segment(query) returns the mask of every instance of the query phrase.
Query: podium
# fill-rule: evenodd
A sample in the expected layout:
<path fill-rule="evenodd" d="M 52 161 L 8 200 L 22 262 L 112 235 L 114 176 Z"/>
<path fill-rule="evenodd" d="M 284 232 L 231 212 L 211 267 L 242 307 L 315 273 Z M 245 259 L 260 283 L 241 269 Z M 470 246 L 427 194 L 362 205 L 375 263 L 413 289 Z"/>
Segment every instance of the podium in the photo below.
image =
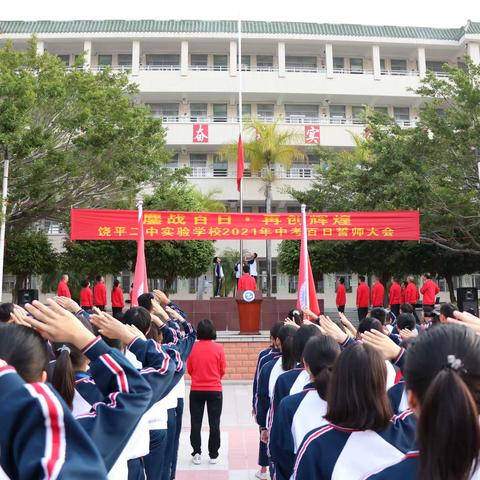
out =
<path fill-rule="evenodd" d="M 244 291 L 237 291 L 235 299 L 236 299 L 239 319 L 240 331 L 240 335 L 258 335 L 260 332 L 261 306 L 262 302 L 262 294 L 260 290 L 246 290 Z"/>

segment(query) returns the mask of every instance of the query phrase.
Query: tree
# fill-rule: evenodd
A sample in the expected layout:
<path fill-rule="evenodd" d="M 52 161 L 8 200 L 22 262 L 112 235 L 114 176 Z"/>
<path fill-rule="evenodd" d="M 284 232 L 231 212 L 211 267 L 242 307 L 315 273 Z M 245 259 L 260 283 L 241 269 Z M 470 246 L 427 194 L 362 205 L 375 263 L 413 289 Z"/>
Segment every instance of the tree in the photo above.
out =
<path fill-rule="evenodd" d="M 18 290 L 23 289 L 28 287 L 32 275 L 40 275 L 52 271 L 56 271 L 58 264 L 58 255 L 53 248 L 45 233 L 37 231 L 20 231 L 16 230 L 9 233 L 6 239 L 5 260 L 5 271 L 15 275 L 16 279 L 14 292 L 12 292 L 14 301 L 17 297 Z"/>
<path fill-rule="evenodd" d="M 301 137 L 293 131 L 289 130 L 284 130 L 280 131 L 277 123 L 265 124 L 259 121 L 252 121 L 247 126 L 247 130 L 252 134 L 253 140 L 243 143 L 245 161 L 249 163 L 251 171 L 254 173 L 260 174 L 265 186 L 265 212 L 271 213 L 272 191 L 272 185 L 275 180 L 275 166 L 279 165 L 289 168 L 295 160 L 299 160 L 305 158 L 305 153 L 296 146 L 302 141 Z M 266 240 L 266 246 L 267 268 L 267 295 L 271 296 L 272 292 L 271 287 L 271 240 Z M 222 155 L 228 158 L 237 158 L 238 152 L 237 144 L 235 143 L 224 147 L 221 151 Z"/>
<path fill-rule="evenodd" d="M 76 67 L 69 71 L 55 55 L 47 53 L 37 55 L 35 40 L 32 40 L 26 51 L 15 51 L 11 42 L 0 50 L 0 158 L 10 158 L 10 180 L 7 216 L 8 228 L 23 228 L 45 218 L 66 222 L 70 207 L 115 207 L 126 199 L 133 199 L 144 183 L 152 179 L 169 156 L 165 148 L 165 133 L 159 120 L 153 118 L 147 108 L 136 103 L 137 87 L 128 83 L 128 76 L 107 70 L 95 73 L 83 68 L 81 59 L 77 60 Z"/>

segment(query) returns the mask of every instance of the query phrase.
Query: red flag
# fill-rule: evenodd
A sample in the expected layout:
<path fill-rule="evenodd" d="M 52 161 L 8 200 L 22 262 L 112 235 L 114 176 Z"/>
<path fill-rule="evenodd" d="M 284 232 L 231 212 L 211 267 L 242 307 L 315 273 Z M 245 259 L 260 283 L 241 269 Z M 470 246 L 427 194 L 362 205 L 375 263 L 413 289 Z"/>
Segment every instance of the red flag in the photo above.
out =
<path fill-rule="evenodd" d="M 307 227 L 305 205 L 302 205 L 302 233 L 300 253 L 300 262 L 298 280 L 297 307 L 300 309 L 304 307 L 308 308 L 318 316 L 320 312 L 313 275 L 309 258 L 307 242 Z"/>
<path fill-rule="evenodd" d="M 144 236 L 143 217 L 143 213 L 141 209 L 139 209 L 139 217 L 138 221 L 139 235 L 137 242 L 137 255 L 131 299 L 131 306 L 138 306 L 138 296 L 144 293 L 148 293 L 148 284 L 146 263 L 145 256 Z"/>
<path fill-rule="evenodd" d="M 239 192 L 241 188 L 241 184 L 244 173 L 244 154 L 242 138 L 240 132 L 238 142 L 238 152 L 237 173 L 237 189 Z"/>

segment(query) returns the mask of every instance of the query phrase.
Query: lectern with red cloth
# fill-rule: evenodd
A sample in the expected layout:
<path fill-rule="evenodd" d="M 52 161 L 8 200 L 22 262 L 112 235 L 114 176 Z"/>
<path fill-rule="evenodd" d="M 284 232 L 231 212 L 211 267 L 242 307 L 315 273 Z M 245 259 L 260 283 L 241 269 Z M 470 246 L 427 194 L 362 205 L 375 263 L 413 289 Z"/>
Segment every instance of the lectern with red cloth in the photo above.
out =
<path fill-rule="evenodd" d="M 243 291 L 237 291 L 236 296 L 236 301 L 238 310 L 240 330 L 240 335 L 256 335 L 260 333 L 261 306 L 262 302 L 262 293 L 258 290 L 245 290 Z"/>

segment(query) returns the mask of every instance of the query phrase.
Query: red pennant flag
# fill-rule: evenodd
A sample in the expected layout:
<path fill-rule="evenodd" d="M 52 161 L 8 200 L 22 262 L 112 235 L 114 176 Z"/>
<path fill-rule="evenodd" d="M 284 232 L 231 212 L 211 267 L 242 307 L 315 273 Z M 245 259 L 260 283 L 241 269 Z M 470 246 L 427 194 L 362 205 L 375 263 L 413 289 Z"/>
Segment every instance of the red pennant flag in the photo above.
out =
<path fill-rule="evenodd" d="M 237 189 L 239 192 L 241 188 L 241 184 L 244 173 L 244 154 L 242 138 L 240 132 L 238 142 L 238 152 L 237 173 Z"/>
<path fill-rule="evenodd" d="M 143 214 L 142 210 L 139 210 L 139 219 L 138 223 L 139 233 L 139 237 L 137 241 L 137 255 L 131 300 L 131 306 L 138 306 L 138 297 L 144 293 L 148 293 L 148 284 L 146 262 L 145 256 L 144 235 Z"/>
<path fill-rule="evenodd" d="M 318 316 L 320 312 L 313 275 L 309 258 L 307 242 L 307 228 L 305 206 L 302 204 L 302 233 L 300 253 L 300 260 L 298 280 L 297 307 L 300 309 L 304 307 L 308 308 Z"/>

